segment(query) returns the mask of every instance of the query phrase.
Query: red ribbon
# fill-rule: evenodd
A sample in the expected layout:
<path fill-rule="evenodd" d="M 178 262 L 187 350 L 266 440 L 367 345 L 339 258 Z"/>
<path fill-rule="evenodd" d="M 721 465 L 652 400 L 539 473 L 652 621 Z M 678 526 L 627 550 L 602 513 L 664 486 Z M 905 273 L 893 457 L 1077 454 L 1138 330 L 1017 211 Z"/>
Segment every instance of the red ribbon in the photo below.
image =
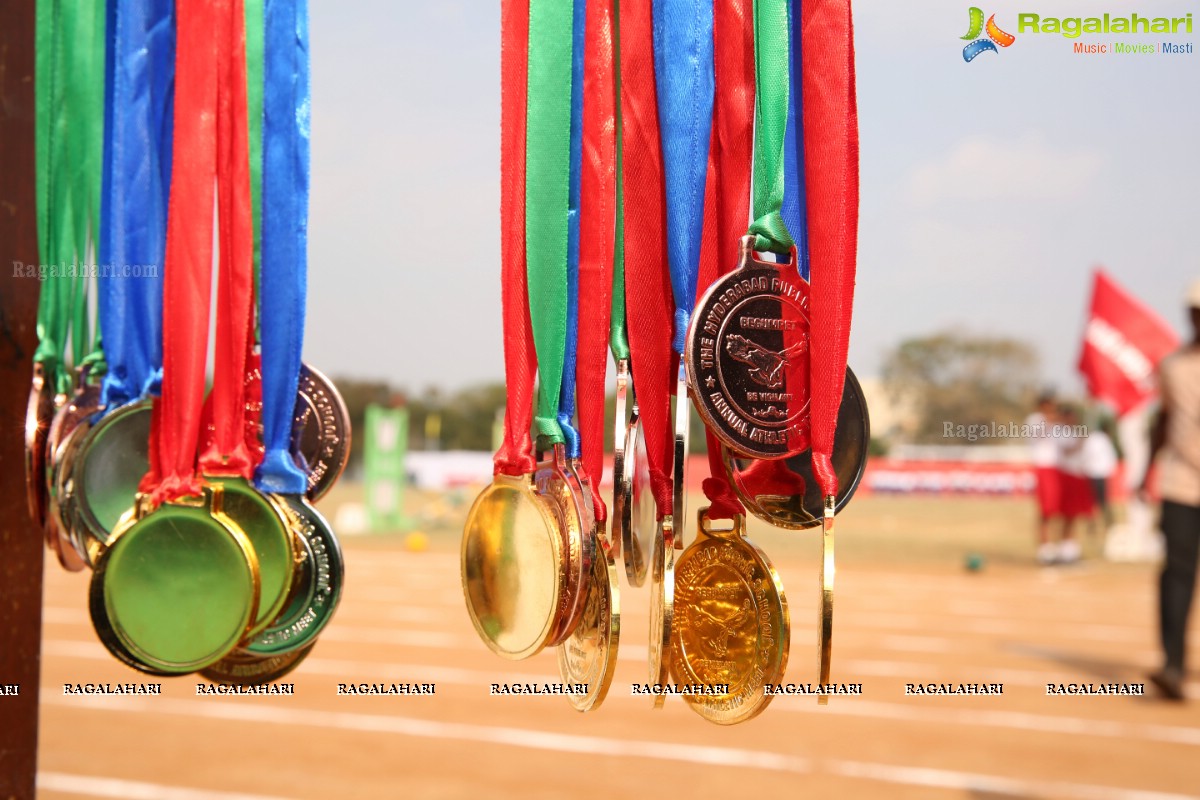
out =
<path fill-rule="evenodd" d="M 831 461 L 835 429 L 845 377 L 855 278 L 859 190 L 858 157 L 859 148 L 851 10 L 849 0 L 808 0 L 800 5 L 805 38 L 802 53 L 804 138 L 809 244 L 811 260 L 811 400 L 812 462 L 815 476 L 825 496 L 837 495 L 838 483 Z"/>
<path fill-rule="evenodd" d="M 599 490 L 604 464 L 603 448 L 606 377 L 615 237 L 614 225 L 616 200 L 615 148 L 616 138 L 612 0 L 588 0 L 586 8 L 586 41 L 584 57 L 583 125 L 579 257 L 579 303 L 577 369 L 579 428 L 583 464 L 590 481 L 595 516 L 598 521 L 607 520 L 607 511 Z"/>
<path fill-rule="evenodd" d="M 533 389 L 536 361 L 528 303 L 525 248 L 526 115 L 529 23 L 529 0 L 502 0 L 501 97 L 501 290 L 503 314 L 505 373 L 508 392 L 504 428 L 504 439 L 494 458 L 494 472 L 516 477 L 533 473 L 536 465 L 533 457 L 531 435 Z"/>
<path fill-rule="evenodd" d="M 671 469 L 674 443 L 669 424 L 669 399 L 675 384 L 673 345 L 674 303 L 667 265 L 664 173 L 660 145 L 653 52 L 653 26 L 651 0 L 627 0 L 621 4 L 620 27 L 621 110 L 622 114 L 626 292 L 627 320 L 634 386 L 645 438 L 652 490 L 660 518 L 669 513 L 673 505 Z"/>
<path fill-rule="evenodd" d="M 715 90 L 713 124 L 705 199 L 705 214 L 698 285 L 698 297 L 719 277 L 728 273 L 736 266 L 740 237 L 744 234 L 749 215 L 754 109 L 754 64 L 752 0 L 717 0 L 714 6 L 714 32 Z M 703 481 L 703 489 L 710 502 L 709 519 L 729 519 L 744 514 L 744 509 L 726 478 L 719 440 L 706 429 L 706 439 L 710 476 Z"/>
<path fill-rule="evenodd" d="M 252 253 L 244 39 L 243 0 L 178 0 L 176 14 L 177 35 L 173 169 L 164 270 L 164 367 L 162 388 L 150 446 L 157 454 L 157 463 L 144 478 L 141 486 L 155 504 L 201 493 L 196 461 L 201 425 L 211 295 L 214 181 L 219 181 L 221 272 L 213 406 L 214 446 L 205 449 L 204 466 L 250 478 L 254 467 L 244 440 L 244 362 L 252 316 Z"/>

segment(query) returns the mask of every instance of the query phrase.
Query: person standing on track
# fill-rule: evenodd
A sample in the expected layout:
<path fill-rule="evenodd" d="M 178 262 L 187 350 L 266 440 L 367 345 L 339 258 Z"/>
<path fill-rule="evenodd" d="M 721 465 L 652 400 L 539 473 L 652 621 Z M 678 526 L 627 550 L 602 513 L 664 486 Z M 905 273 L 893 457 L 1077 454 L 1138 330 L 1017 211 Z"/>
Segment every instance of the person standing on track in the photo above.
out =
<path fill-rule="evenodd" d="M 1187 623 L 1195 586 L 1198 560 L 1200 556 L 1200 280 L 1190 287 L 1187 299 L 1193 334 L 1192 341 L 1165 358 L 1158 367 L 1161 409 L 1151 436 L 1151 465 L 1157 460 L 1157 487 L 1162 501 L 1160 526 L 1165 538 L 1165 558 L 1159 582 L 1160 622 L 1164 660 L 1163 668 L 1149 675 L 1151 682 L 1170 700 L 1184 700 L 1184 690 Z M 1139 491 L 1146 497 L 1150 472 L 1149 466 Z"/>
<path fill-rule="evenodd" d="M 1050 538 L 1052 521 L 1061 515 L 1061 481 L 1058 467 L 1059 451 L 1051 432 L 1057 418 L 1054 395 L 1047 392 L 1039 396 L 1035 412 L 1029 415 L 1025 421 L 1025 431 L 1029 439 L 1030 455 L 1036 478 L 1036 495 L 1039 517 L 1037 533 L 1037 560 L 1043 564 L 1052 564 L 1057 560 L 1058 547 Z"/>

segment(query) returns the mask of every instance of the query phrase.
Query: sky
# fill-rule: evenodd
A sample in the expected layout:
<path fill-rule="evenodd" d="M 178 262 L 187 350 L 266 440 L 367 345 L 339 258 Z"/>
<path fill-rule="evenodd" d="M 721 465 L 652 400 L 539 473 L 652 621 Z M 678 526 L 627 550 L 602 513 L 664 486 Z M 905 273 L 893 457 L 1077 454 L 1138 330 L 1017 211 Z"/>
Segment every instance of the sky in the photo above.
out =
<path fill-rule="evenodd" d="M 1185 289 L 1200 273 L 1200 55 L 1075 54 L 1072 42 L 1200 42 L 1200 4 L 1192 0 L 1008 0 L 981 8 L 1017 39 L 1012 46 L 963 62 L 970 2 L 859 0 L 854 6 L 861 159 L 860 249 L 849 365 L 862 377 L 876 376 L 889 350 L 905 339 L 946 330 L 1020 338 L 1035 346 L 1041 357 L 1040 382 L 1070 394 L 1083 391 L 1075 366 L 1094 267 L 1100 266 L 1183 334 Z M 503 378 L 499 260 L 499 3 L 494 0 L 359 0 L 353 4 L 311 3 L 313 100 L 307 361 L 334 376 L 384 380 L 415 393 L 430 387 L 453 389 Z M 1018 12 L 1054 18 L 1134 13 L 1147 17 L 1195 15 L 1193 35 L 1092 35 L 1073 40 L 1054 33 L 1018 33 Z"/>

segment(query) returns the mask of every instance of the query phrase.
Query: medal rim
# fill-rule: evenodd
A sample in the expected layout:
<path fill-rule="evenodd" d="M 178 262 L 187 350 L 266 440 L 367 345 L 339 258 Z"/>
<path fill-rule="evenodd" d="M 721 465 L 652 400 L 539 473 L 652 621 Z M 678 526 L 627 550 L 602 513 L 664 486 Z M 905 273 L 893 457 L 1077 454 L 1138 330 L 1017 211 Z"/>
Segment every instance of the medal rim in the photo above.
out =
<path fill-rule="evenodd" d="M 714 433 L 724 446 L 745 457 L 760 459 L 777 459 L 788 458 L 805 451 L 793 451 L 789 449 L 752 449 L 746 446 L 740 437 L 736 438 L 729 434 L 718 414 L 714 414 L 703 399 L 704 395 L 698 385 L 700 369 L 696 369 L 696 339 L 699 333 L 704 310 L 713 296 L 725 290 L 727 284 L 744 277 L 745 272 L 758 270 L 770 273 L 781 279 L 793 280 L 808 285 L 791 264 L 783 265 L 760 261 L 754 257 L 752 244 L 748 244 L 744 237 L 741 246 L 742 251 L 738 266 L 733 270 L 719 277 L 709 286 L 696 304 L 688 329 L 683 357 L 687 365 L 688 393 L 706 427 Z M 790 273 L 780 268 L 785 266 Z"/>
<path fill-rule="evenodd" d="M 775 697 L 765 693 L 763 686 L 780 683 L 785 675 L 790 653 L 790 614 L 781 578 L 766 553 L 745 535 L 745 516 L 736 519 L 734 531 L 722 533 L 708 531 L 706 527 L 708 506 L 698 513 L 698 536 L 678 560 L 680 568 L 688 558 L 694 558 L 699 551 L 712 543 L 720 543 L 724 546 L 740 548 L 743 553 L 751 556 L 764 576 L 769 576 L 772 596 L 768 598 L 773 615 L 779 622 L 775 646 L 772 650 L 772 659 L 761 683 L 745 694 L 748 700 L 736 714 L 728 715 L 715 712 L 711 703 L 733 696 L 684 695 L 685 704 L 707 721 L 722 725 L 733 725 L 748 721 L 762 713 Z M 673 634 L 671 644 L 671 672 L 677 682 L 690 683 L 693 677 L 679 651 L 680 637 Z M 756 657 L 760 651 L 755 649 Z"/>
<path fill-rule="evenodd" d="M 669 658 L 673 626 L 674 606 L 674 579 L 676 559 L 676 548 L 674 542 L 674 522 L 670 516 L 664 516 L 659 523 L 659 535 L 656 539 L 653 564 L 655 568 L 651 570 L 652 581 L 651 610 L 650 618 L 648 672 L 651 685 L 663 686 L 669 679 Z M 653 698 L 653 707 L 658 710 L 664 706 L 665 694 L 655 691 Z M 657 631 L 655 616 L 659 616 Z"/>
<path fill-rule="evenodd" d="M 302 361 L 297 389 L 298 394 L 296 407 L 293 411 L 293 432 L 294 452 L 299 454 L 306 476 L 311 474 L 312 466 L 299 450 L 300 442 L 297 438 L 297 429 L 303 427 L 298 424 L 301 399 L 307 396 L 303 391 L 305 377 L 327 393 L 333 410 L 334 427 L 342 433 L 340 444 L 333 460 L 329 462 L 334 468 L 326 470 L 319 479 L 309 484 L 305 493 L 310 501 L 314 503 L 323 498 L 339 480 L 349 462 L 352 443 L 352 429 L 348 408 L 344 399 L 334 383 L 323 372 Z"/>
<path fill-rule="evenodd" d="M 26 498 L 29 515 L 39 527 L 44 526 L 47 512 L 48 490 L 45 484 L 47 437 L 59 396 L 53 390 L 51 377 L 43 363 L 34 361 L 30 392 L 26 410 L 24 440 L 25 450 Z"/>
<path fill-rule="evenodd" d="M 250 686 L 268 684 L 276 681 L 293 671 L 305 660 L 318 643 L 314 640 L 297 649 L 271 654 L 259 654 L 240 648 L 236 648 L 220 660 L 198 671 L 200 675 L 214 684 L 232 686 Z M 231 672 L 238 667 L 247 668 L 257 668 L 263 670 L 246 675 L 238 675 Z"/>
<path fill-rule="evenodd" d="M 478 636 L 493 653 L 510 660 L 526 659 L 541 651 L 554 633 L 563 586 L 562 563 L 563 538 L 560 529 L 562 524 L 557 518 L 554 505 L 536 491 L 531 473 L 517 477 L 501 474 L 494 475 L 492 482 L 479 493 L 467 515 L 460 551 L 460 573 L 465 602 L 469 616 Z M 505 649 L 484 627 L 480 613 L 473 602 L 467 563 L 473 531 L 483 531 L 483 526 L 476 521 L 485 505 L 494 501 L 500 492 L 513 493 L 535 509 L 543 524 L 542 532 L 549 543 L 556 578 L 545 620 L 540 625 L 540 630 L 531 640 L 519 647 Z M 477 551 L 485 552 L 485 548 L 473 548 Z"/>
<path fill-rule="evenodd" d="M 601 616 L 596 625 L 603 642 L 602 665 L 598 671 L 599 679 L 594 682 L 588 679 L 591 674 L 577 675 L 570 670 L 565 651 L 570 641 L 588 620 L 583 619 L 572 634 L 558 647 L 557 656 L 560 676 L 568 684 L 586 683 L 588 690 L 584 695 L 567 694 L 568 703 L 577 711 L 584 712 L 596 709 L 603 703 L 611 686 L 617 665 L 620 634 L 620 610 L 618 570 L 610 538 L 597 532 L 597 557 L 593 563 L 593 573 L 589 591 L 603 592 L 607 597 L 607 623 Z"/>
<path fill-rule="evenodd" d="M 811 518 L 796 522 L 794 515 L 783 516 L 770 512 L 753 496 L 744 491 L 737 460 L 750 458 L 735 453 L 723 444 L 721 455 L 729 483 L 745 508 L 758 518 L 776 527 L 788 530 L 805 530 L 821 527 L 825 501 L 821 500 L 816 514 L 810 513 Z M 834 511 L 839 513 L 848 505 L 861 483 L 869 457 L 870 427 L 869 411 L 859 381 L 851 369 L 847 366 L 843 392 L 844 398 L 849 390 L 861 412 L 862 431 L 863 435 L 859 460 L 851 481 L 841 483 Z M 811 449 L 801 452 L 798 456 L 811 453 Z M 835 444 L 838 437 L 835 430 Z"/>

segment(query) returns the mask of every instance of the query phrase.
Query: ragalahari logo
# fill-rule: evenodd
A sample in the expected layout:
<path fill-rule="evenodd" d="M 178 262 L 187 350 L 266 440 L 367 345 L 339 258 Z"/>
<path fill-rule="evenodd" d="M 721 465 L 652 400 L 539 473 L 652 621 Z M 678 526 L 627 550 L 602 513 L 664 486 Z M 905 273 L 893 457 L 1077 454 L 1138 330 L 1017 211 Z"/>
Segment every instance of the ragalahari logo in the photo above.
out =
<path fill-rule="evenodd" d="M 994 14 L 988 18 L 985 25 L 983 11 L 977 7 L 970 7 L 969 12 L 969 29 L 966 35 L 962 36 L 962 40 L 972 40 L 963 48 L 963 57 L 966 62 L 970 62 L 983 52 L 998 52 L 997 47 L 1007 47 L 1013 44 L 1016 37 L 1000 29 L 996 23 Z M 986 38 L 981 38 L 981 34 L 986 31 Z"/>

